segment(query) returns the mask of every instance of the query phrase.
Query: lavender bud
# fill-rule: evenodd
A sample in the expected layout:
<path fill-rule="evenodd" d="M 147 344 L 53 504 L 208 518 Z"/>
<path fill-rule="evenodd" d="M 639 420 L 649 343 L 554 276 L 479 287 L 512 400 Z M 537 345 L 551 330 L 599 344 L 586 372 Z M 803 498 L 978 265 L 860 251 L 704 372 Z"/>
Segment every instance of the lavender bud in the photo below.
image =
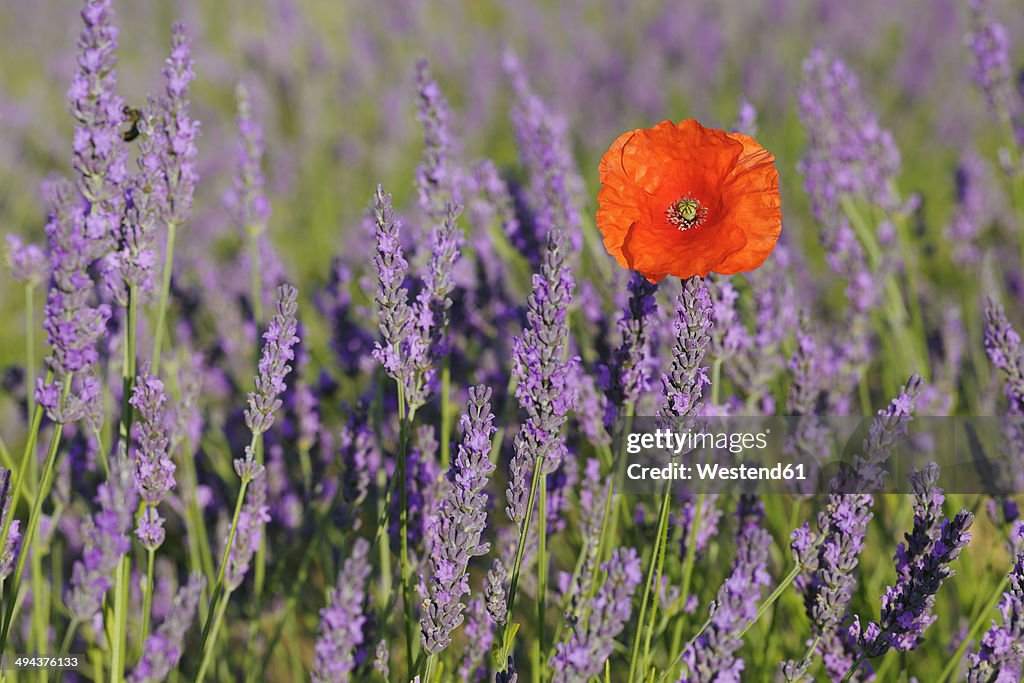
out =
<path fill-rule="evenodd" d="M 296 302 L 298 291 L 290 285 L 280 285 L 277 294 L 277 311 L 263 337 L 264 341 L 262 356 L 259 362 L 259 372 L 255 380 L 256 391 L 248 394 L 249 407 L 245 412 L 246 423 L 252 432 L 257 435 L 267 431 L 274 423 L 274 413 L 281 405 L 280 395 L 286 390 L 284 379 L 292 368 L 287 364 L 295 358 L 294 346 L 298 343 L 296 314 L 297 306 Z"/>

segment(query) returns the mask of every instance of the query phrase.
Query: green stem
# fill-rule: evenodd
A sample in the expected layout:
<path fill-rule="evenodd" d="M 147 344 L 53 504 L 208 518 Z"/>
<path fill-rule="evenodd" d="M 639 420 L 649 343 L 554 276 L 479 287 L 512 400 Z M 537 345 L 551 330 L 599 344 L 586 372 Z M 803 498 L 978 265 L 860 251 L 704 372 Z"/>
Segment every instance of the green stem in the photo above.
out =
<path fill-rule="evenodd" d="M 26 326 L 26 370 L 27 374 L 26 397 L 26 416 L 33 415 L 36 370 L 35 366 L 34 327 L 34 284 L 25 284 Z"/>
<path fill-rule="evenodd" d="M 265 580 L 266 568 L 266 533 L 261 536 L 254 560 L 254 594 L 257 604 L 261 602 Z M 264 465 L 264 441 L 262 432 L 255 441 L 255 459 L 260 465 Z"/>
<path fill-rule="evenodd" d="M 625 405 L 625 412 L 623 418 L 623 428 L 620 437 L 620 445 L 617 460 L 614 464 L 614 470 L 613 481 L 621 487 L 624 482 L 626 467 L 626 459 L 624 451 L 626 439 L 631 431 L 636 406 L 632 403 Z M 619 520 L 626 498 L 620 493 L 612 508 L 611 518 L 609 524 L 610 533 L 606 536 L 610 539 L 618 539 L 618 530 Z M 598 562 L 605 562 L 610 558 L 612 543 L 603 546 Z"/>
<path fill-rule="evenodd" d="M 507 604 L 506 621 L 501 630 L 500 653 L 497 662 L 501 667 L 505 666 L 511 645 L 509 635 L 513 620 L 513 613 L 518 586 L 520 572 L 533 510 L 539 488 L 540 481 L 543 477 L 544 456 L 538 456 L 534 464 L 531 486 L 526 509 L 520 532 L 510 583 Z"/>
<path fill-rule="evenodd" d="M 166 317 L 173 264 L 173 258 L 177 225 L 173 222 L 167 222 L 168 231 L 162 280 L 154 338 L 154 344 L 152 358 L 152 370 L 154 375 L 159 375 L 163 340 L 166 333 Z"/>
<path fill-rule="evenodd" d="M 127 554 L 121 558 L 115 571 L 115 584 L 113 590 L 113 624 L 111 630 L 111 646 L 110 683 L 122 683 L 125 666 L 125 653 L 128 589 L 128 582 L 129 560 Z"/>
<path fill-rule="evenodd" d="M 537 597 L 537 643 L 534 679 L 538 681 L 544 680 L 540 658 L 542 646 L 546 641 L 545 636 L 545 623 L 548 564 L 546 537 L 547 495 L 547 477 L 542 475 L 539 487 L 538 516 L 538 550 L 537 573 L 538 578 Z"/>
<path fill-rule="evenodd" d="M 69 624 L 62 641 L 60 647 L 57 657 L 62 658 L 67 654 L 79 625 L 77 618 L 73 618 Z M 60 669 L 54 669 L 51 673 L 49 679 L 52 683 L 56 682 L 60 673 Z M 98 676 L 94 680 L 101 680 Z"/>
<path fill-rule="evenodd" d="M 204 628 L 204 646 L 202 652 L 200 667 L 195 679 L 196 683 L 202 683 L 204 680 L 211 661 L 213 646 L 217 639 L 227 605 L 231 595 L 232 591 L 224 591 L 220 597 L 211 613 L 211 618 L 208 619 L 207 628 Z M 212 646 L 206 647 L 207 640 Z"/>
<path fill-rule="evenodd" d="M 26 477 L 21 474 L 30 471 L 32 459 L 36 458 L 36 446 L 41 423 L 44 412 L 42 406 L 37 404 L 34 409 L 28 435 L 21 460 L 16 470 L 10 472 L 13 479 L 13 489 L 10 495 L 12 513 L 5 516 L 0 534 L 0 546 L 5 548 L 14 516 L 13 511 L 22 495 Z M 49 384 L 53 378 L 53 371 L 48 371 L 45 382 Z M 68 392 L 70 385 L 69 380 L 65 382 L 64 395 Z M 40 488 L 36 487 L 34 499 L 40 494 Z M 0 641 L 0 652 L 3 652 L 2 643 Z"/>
<path fill-rule="evenodd" d="M 415 617 L 408 543 L 408 490 L 406 485 L 407 471 L 407 451 L 409 436 L 414 410 L 410 410 L 407 417 L 404 384 L 398 380 L 398 406 L 400 426 L 400 443 L 398 463 L 397 484 L 399 491 L 400 569 L 403 593 L 403 603 L 405 627 L 407 666 L 409 671 L 413 671 L 415 643 Z"/>
<path fill-rule="evenodd" d="M 700 525 L 702 521 L 703 509 L 706 494 L 702 492 L 698 494 L 695 506 L 693 520 L 689 530 L 682 571 L 682 582 L 680 595 L 677 600 L 683 610 L 676 622 L 673 634 L 673 648 L 677 650 L 682 637 L 682 631 L 685 620 L 685 607 L 689 597 L 696 554 L 697 539 L 699 535 Z"/>
<path fill-rule="evenodd" d="M 201 645 L 201 652 L 205 667 L 216 638 L 216 633 L 219 628 L 219 619 L 223 616 L 223 612 L 226 607 L 226 597 L 232 592 L 224 589 L 223 583 L 230 554 L 237 530 L 238 522 L 249 482 L 249 478 L 243 478 L 236 501 L 228 536 L 222 556 L 215 583 L 212 588 L 210 604 L 211 608 L 208 613 L 203 629 Z M 257 438 L 257 434 L 253 434 L 249 448 L 253 448 Z M 225 599 L 223 606 L 217 601 Z"/>
<path fill-rule="evenodd" d="M 663 489 L 656 536 L 647 573 L 630 656 L 629 674 L 627 679 L 629 683 L 634 683 L 638 664 L 640 660 L 640 646 L 645 630 L 645 619 L 648 601 L 651 596 L 652 586 L 659 561 L 659 557 L 663 557 L 662 550 L 667 532 L 667 524 L 670 499 L 670 484 L 667 480 Z M 654 598 L 655 608 L 652 610 L 656 612 L 657 594 Z M 640 671 L 646 671 L 646 661 Z"/>
<path fill-rule="evenodd" d="M 801 564 L 796 564 L 782 581 L 759 607 L 753 618 L 745 625 L 737 635 L 737 639 L 742 639 L 749 629 L 758 622 L 763 615 L 781 596 L 797 577 L 802 569 Z"/>
<path fill-rule="evenodd" d="M 441 436 L 440 447 L 441 469 L 444 473 L 448 470 L 450 461 L 450 442 L 452 427 L 452 415 L 450 391 L 451 377 L 450 356 L 445 356 L 441 371 Z"/>
<path fill-rule="evenodd" d="M 155 550 L 151 548 L 147 548 L 147 575 L 144 594 L 140 635 L 141 633 L 140 643 L 144 643 L 149 634 L 150 618 L 153 591 Z"/>
<path fill-rule="evenodd" d="M 668 529 L 668 512 L 671 495 L 670 485 L 666 481 L 665 501 L 663 505 L 661 527 L 659 534 L 661 541 L 657 556 L 657 567 L 653 585 L 653 592 L 651 606 L 651 614 L 644 638 L 644 645 L 640 668 L 641 676 L 647 669 L 652 636 L 657 619 L 659 596 L 665 561 Z"/>
<path fill-rule="evenodd" d="M 853 676 L 860 664 L 865 658 L 865 655 L 861 654 L 854 662 L 846 672 L 842 678 L 841 683 L 847 683 Z"/>
<path fill-rule="evenodd" d="M 27 560 L 38 529 L 43 501 L 47 497 L 52 480 L 59 448 L 60 439 L 63 431 L 63 423 L 56 423 L 52 432 L 48 449 L 41 476 L 41 482 L 34 496 L 27 526 L 12 579 L 12 588 L 7 603 L 2 629 L 0 633 L 0 653 L 5 652 L 8 637 L 17 609 L 19 589 Z M 70 389 L 70 376 L 65 381 L 61 400 L 62 404 Z M 14 517 L 13 513 L 8 515 L 3 535 L 5 544 L 10 520 Z M 38 423 L 30 434 L 29 442 L 34 443 L 34 434 L 38 433 Z M 17 477 L 15 490 L 12 494 L 12 500 L 17 500 L 18 493 L 17 484 L 21 480 Z M 37 413 L 41 410 L 37 406 Z"/>
<path fill-rule="evenodd" d="M 964 654 L 968 646 L 977 639 L 980 632 L 988 621 L 989 616 L 996 607 L 1001 598 L 1008 581 L 1005 575 L 1002 581 L 998 584 L 983 608 L 976 617 L 969 628 L 967 635 L 963 638 L 950 659 L 946 664 L 937 680 L 937 683 L 944 683 L 955 673 L 958 666 L 962 663 Z"/>
<path fill-rule="evenodd" d="M 261 267 L 261 261 L 259 249 L 259 241 L 260 231 L 251 227 L 247 231 L 249 237 L 248 241 L 251 263 L 250 294 L 252 301 L 254 324 L 255 322 L 258 331 L 263 322 L 262 288 Z"/>
<path fill-rule="evenodd" d="M 123 386 L 120 436 L 127 447 L 129 441 L 133 419 L 133 409 L 130 403 L 133 391 L 136 371 L 136 338 L 138 303 L 137 285 L 131 284 L 129 288 L 122 372 Z"/>

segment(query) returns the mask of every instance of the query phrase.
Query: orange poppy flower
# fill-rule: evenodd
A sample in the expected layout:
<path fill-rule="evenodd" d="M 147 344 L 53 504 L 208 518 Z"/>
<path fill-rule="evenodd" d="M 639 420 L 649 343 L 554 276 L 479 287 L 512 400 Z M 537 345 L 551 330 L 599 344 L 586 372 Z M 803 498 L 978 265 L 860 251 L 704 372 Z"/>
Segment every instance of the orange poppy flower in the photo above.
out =
<path fill-rule="evenodd" d="M 602 187 L 598 195 L 597 223 L 607 250 L 625 268 L 637 271 L 654 283 L 669 275 L 684 278 L 711 273 L 730 274 L 752 270 L 761 265 L 774 248 L 781 230 L 781 205 L 774 156 L 747 135 L 706 128 L 692 118 L 676 124 L 666 120 L 649 129 L 638 129 L 619 136 L 602 158 L 599 167 Z"/>

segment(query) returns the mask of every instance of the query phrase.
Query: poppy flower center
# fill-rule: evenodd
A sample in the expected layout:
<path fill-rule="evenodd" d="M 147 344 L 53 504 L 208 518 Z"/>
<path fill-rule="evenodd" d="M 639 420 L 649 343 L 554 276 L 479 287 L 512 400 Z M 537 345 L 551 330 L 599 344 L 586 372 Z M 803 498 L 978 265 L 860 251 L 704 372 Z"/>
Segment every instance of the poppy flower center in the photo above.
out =
<path fill-rule="evenodd" d="M 667 220 L 674 225 L 682 232 L 701 225 L 706 219 L 709 209 L 701 205 L 700 201 L 687 195 L 672 203 L 666 211 Z"/>

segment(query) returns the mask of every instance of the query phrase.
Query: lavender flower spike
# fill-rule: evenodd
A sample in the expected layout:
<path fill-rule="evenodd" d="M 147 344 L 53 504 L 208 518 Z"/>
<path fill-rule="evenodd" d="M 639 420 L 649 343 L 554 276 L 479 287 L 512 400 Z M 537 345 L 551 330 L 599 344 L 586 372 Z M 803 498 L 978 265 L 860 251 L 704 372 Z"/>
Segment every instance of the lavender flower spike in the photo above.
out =
<path fill-rule="evenodd" d="M 110 472 L 108 480 L 99 486 L 96 499 L 99 509 L 91 519 L 87 520 L 84 528 L 85 544 L 82 559 L 76 562 L 73 568 L 66 604 L 73 618 L 81 622 L 87 622 L 99 611 L 106 594 L 114 584 L 113 573 L 121 558 L 130 548 L 129 531 L 136 506 L 136 495 L 133 479 L 133 470 L 128 460 L 122 443 L 117 454 L 110 458 Z"/>
<path fill-rule="evenodd" d="M 984 310 L 985 320 L 984 344 L 991 363 L 1004 375 L 1004 391 L 1010 403 L 1010 413 L 1014 415 L 1024 415 L 1024 348 L 1021 343 L 1021 338 L 1006 318 L 1003 308 L 995 299 L 988 297 Z"/>
<path fill-rule="evenodd" d="M 907 566 L 902 567 L 900 581 L 894 586 L 888 588 L 882 599 L 881 617 L 879 623 L 869 623 L 862 631 L 858 620 L 850 627 L 850 635 L 858 640 L 858 645 L 867 657 L 881 656 L 891 648 L 906 651 L 916 646 L 924 630 L 935 620 L 930 614 L 937 592 L 943 581 L 956 573 L 949 566 L 969 543 L 971 536 L 968 530 L 973 521 L 973 514 L 962 508 L 952 519 L 943 520 L 937 531 L 937 536 L 927 548 L 922 548 L 926 553 Z"/>
<path fill-rule="evenodd" d="M 259 372 L 255 381 L 256 391 L 248 393 L 249 408 L 245 411 L 246 424 L 255 435 L 265 433 L 274 423 L 274 413 L 281 405 L 280 395 L 286 390 L 284 379 L 291 370 L 290 361 L 294 360 L 294 346 L 298 343 L 296 314 L 298 290 L 286 284 L 279 286 L 277 294 L 277 311 L 263 337 L 264 343 L 261 359 L 258 366 Z"/>
<path fill-rule="evenodd" d="M 183 653 L 185 636 L 193 619 L 202 592 L 207 581 L 199 574 L 192 574 L 187 584 L 178 591 L 164 621 L 153 635 L 148 636 L 143 647 L 143 653 L 138 664 L 128 677 L 128 683 L 155 683 L 165 680 L 177 665 Z"/>
<path fill-rule="evenodd" d="M 922 385 L 921 379 L 913 375 L 897 397 L 874 418 L 863 446 L 863 454 L 855 458 L 855 476 L 844 469 L 831 483 L 832 489 L 825 510 L 818 514 L 816 534 L 807 523 L 793 531 L 791 548 L 797 561 L 805 570 L 795 581 L 796 589 L 802 594 L 816 644 L 808 658 L 800 662 L 783 662 L 783 671 L 791 681 L 801 680 L 814 656 L 821 653 L 829 676 L 840 679 L 855 660 L 854 645 L 846 629 L 842 628 L 856 583 L 855 574 L 874 502 L 870 492 L 882 483 L 882 465 L 897 442 L 904 437 Z"/>
<path fill-rule="evenodd" d="M 615 349 L 608 365 L 601 369 L 601 385 L 609 399 L 614 405 L 621 407 L 629 403 L 635 404 L 641 394 L 648 389 L 650 379 L 648 337 L 657 307 L 654 296 L 657 286 L 635 271 L 629 281 L 630 296 L 627 311 L 617 323 L 622 339 L 620 346 Z"/>
<path fill-rule="evenodd" d="M 142 373 L 137 377 L 130 403 L 138 412 L 140 420 L 133 424 L 133 440 L 137 446 L 133 454 L 135 485 L 142 500 L 152 506 L 158 505 L 175 485 L 174 475 L 176 467 L 168 455 L 169 437 L 169 421 L 165 404 L 167 400 L 163 382 L 149 373 L 148 368 L 144 368 Z"/>
<path fill-rule="evenodd" d="M 764 587 L 771 581 L 766 569 L 771 537 L 760 525 L 764 515 L 761 503 L 754 496 L 742 495 L 737 508 L 738 530 L 736 539 L 737 551 L 730 574 L 721 587 L 711 608 L 710 622 L 706 630 L 691 644 L 686 646 L 683 655 L 686 671 L 680 678 L 680 683 L 702 683 L 738 681 L 744 668 L 743 660 L 736 658 L 735 653 L 742 644 L 739 634 L 756 615 L 758 601 Z"/>
<path fill-rule="evenodd" d="M 253 118 L 250 94 L 245 85 L 240 82 L 236 88 L 236 102 L 237 112 L 236 123 L 239 133 L 236 155 L 237 172 L 236 172 L 231 204 L 236 215 L 236 220 L 251 234 L 258 236 L 264 233 L 270 214 L 270 205 L 265 193 L 266 180 L 262 170 L 261 163 L 264 150 L 263 127 Z"/>
<path fill-rule="evenodd" d="M 607 577 L 597 595 L 591 600 L 589 621 L 575 630 L 566 642 L 559 643 L 555 654 L 550 663 L 554 674 L 553 680 L 557 680 L 561 683 L 583 683 L 602 672 L 604 662 L 611 656 L 614 650 L 614 641 L 629 620 L 632 597 L 637 587 L 643 580 L 640 559 L 634 548 L 613 550 L 611 558 L 600 567 Z"/>
<path fill-rule="evenodd" d="M 999 606 L 1003 624 L 999 627 L 993 622 L 992 627 L 983 635 L 978 652 L 969 655 L 969 666 L 966 676 L 967 683 L 1013 683 L 1020 680 L 1024 672 L 1024 552 L 1016 556 L 1008 578 L 1009 590 L 1005 592 Z M 1018 548 L 1024 544 L 1024 522 L 1017 524 L 1016 532 Z"/>
<path fill-rule="evenodd" d="M 148 366 L 137 379 L 129 402 L 138 412 L 141 419 L 132 425 L 133 439 L 132 455 L 134 484 L 146 507 L 135 532 L 146 548 L 155 550 L 164 542 L 163 520 L 155 508 L 175 485 L 174 473 L 176 468 L 168 453 L 169 441 L 169 424 L 165 406 L 166 396 L 163 383 L 149 372 Z"/>
<path fill-rule="evenodd" d="M 125 121 L 124 102 L 116 93 L 116 55 L 118 29 L 113 25 L 114 13 L 111 0 L 87 0 L 81 12 L 84 25 L 78 43 L 78 67 L 67 94 L 71 113 L 76 122 L 73 140 L 73 166 L 78 175 L 78 189 L 89 204 L 87 230 L 89 238 L 104 242 L 104 252 L 110 249 L 121 219 L 123 199 L 120 187 L 127 179 L 127 149 L 120 130 Z"/>
<path fill-rule="evenodd" d="M 312 675 L 313 683 L 347 683 L 356 665 L 354 653 L 368 635 L 363 631 L 366 618 L 363 613 L 366 583 L 370 575 L 368 556 L 370 545 L 366 539 L 360 538 L 354 542 L 350 558 L 346 559 L 335 589 L 331 591 L 329 604 L 320 613 L 319 635 L 315 647 Z"/>
<path fill-rule="evenodd" d="M 400 382 L 405 380 L 407 355 L 402 352 L 412 329 L 411 312 L 408 299 L 408 290 L 402 285 L 408 273 L 409 265 L 404 256 L 399 237 L 401 222 L 395 215 L 392 206 L 391 195 L 384 193 L 382 186 L 378 185 L 375 196 L 376 239 L 377 245 L 374 260 L 378 275 L 378 283 L 375 295 L 378 323 L 383 343 L 378 342 L 373 354 L 390 377 Z"/>
<path fill-rule="evenodd" d="M 7 247 L 5 258 L 11 276 L 15 281 L 32 286 L 36 286 L 46 281 L 49 275 L 49 267 L 46 256 L 41 248 L 34 244 L 25 244 L 19 236 L 11 234 L 7 236 Z"/>
<path fill-rule="evenodd" d="M 576 384 L 571 381 L 580 360 L 575 357 L 565 358 L 569 340 L 567 309 L 571 303 L 575 281 L 566 263 L 567 241 L 567 224 L 556 220 L 547 234 L 547 244 L 540 270 L 533 278 L 533 290 L 528 300 L 527 323 L 521 337 L 515 338 L 513 345 L 514 360 L 513 374 L 517 381 L 516 398 L 527 414 L 527 421 L 517 433 L 514 442 L 515 454 L 511 460 L 506 513 L 520 528 L 525 518 L 530 486 L 527 476 L 537 462 L 543 463 L 543 473 L 550 473 L 558 467 L 565 445 L 559 434 L 568 412 L 575 406 L 577 398 Z"/>
<path fill-rule="evenodd" d="M 172 25 L 172 49 L 162 71 L 165 81 L 165 94 L 162 129 L 165 144 L 162 150 L 161 167 L 167 194 L 167 209 L 165 217 L 167 223 L 177 226 L 185 222 L 190 212 L 198 176 L 195 166 L 198 152 L 196 142 L 201 125 L 190 116 L 188 94 L 189 85 L 195 77 L 190 45 L 183 23 L 177 22 Z"/>
<path fill-rule="evenodd" d="M 685 425 L 684 421 L 699 414 L 703 389 L 710 384 L 706 367 L 700 365 L 710 342 L 711 318 L 713 306 L 709 290 L 701 277 L 691 277 L 684 282 L 677 307 L 677 315 L 673 325 L 675 329 L 675 340 L 669 372 L 662 376 L 667 415 Z"/>
<path fill-rule="evenodd" d="M 416 64 L 416 81 L 418 92 L 418 109 L 417 118 L 424 127 L 424 151 L 423 160 L 416 170 L 415 174 L 420 208 L 432 225 L 444 221 L 447 204 L 460 203 L 459 171 L 452 163 L 454 140 L 450 130 L 451 113 L 448 104 L 435 80 L 432 78 L 427 60 L 423 59 Z"/>
<path fill-rule="evenodd" d="M 461 420 L 464 436 L 449 472 L 450 488 L 440 507 L 436 521 L 431 530 L 434 537 L 428 546 L 432 548 L 429 560 L 432 575 L 428 585 L 429 595 L 422 603 L 421 640 L 426 653 L 437 655 L 451 643 L 451 634 L 463 622 L 462 596 L 469 593 L 467 569 L 470 558 L 488 553 L 489 543 L 481 543 L 481 537 L 486 525 L 487 494 L 485 490 L 494 466 L 490 461 L 491 438 L 495 431 L 490 404 L 491 389 L 481 385 L 470 389 L 468 410 Z"/>
<path fill-rule="evenodd" d="M 1006 27 L 992 18 L 990 3 L 986 0 L 969 0 L 972 24 L 972 32 L 966 36 L 966 42 L 974 58 L 973 79 L 984 95 L 990 113 L 997 121 L 1006 115 L 1006 110 L 1013 96 L 1012 83 L 1012 70 L 1009 52 L 1009 33 Z"/>

